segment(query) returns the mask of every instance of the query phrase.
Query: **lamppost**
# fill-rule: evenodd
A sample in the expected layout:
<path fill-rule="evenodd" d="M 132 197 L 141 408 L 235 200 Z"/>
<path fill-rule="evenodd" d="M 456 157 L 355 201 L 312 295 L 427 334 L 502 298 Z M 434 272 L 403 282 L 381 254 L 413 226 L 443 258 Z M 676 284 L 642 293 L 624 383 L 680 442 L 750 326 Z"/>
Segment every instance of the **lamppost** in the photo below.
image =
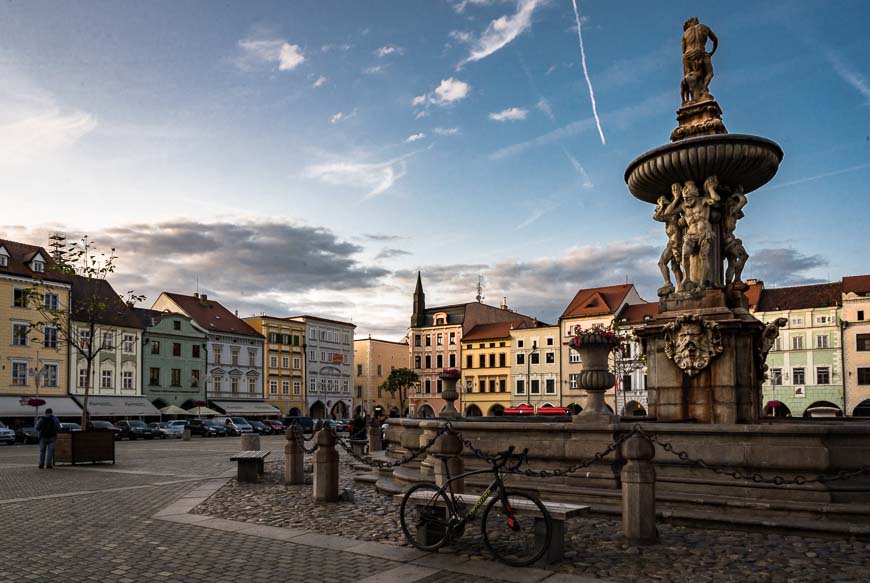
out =
<path fill-rule="evenodd" d="M 38 404 L 35 405 L 34 420 L 34 428 L 37 424 L 38 416 L 38 410 L 42 400 L 39 399 L 40 377 L 45 374 L 46 365 L 44 364 L 39 368 L 29 367 L 29 374 L 33 376 L 36 391 L 35 392 L 35 399 Z M 37 351 L 37 365 L 39 361 L 39 356 Z"/>
<path fill-rule="evenodd" d="M 530 374 L 530 369 L 532 358 L 532 354 L 537 354 L 537 342 L 533 340 L 531 349 L 528 356 L 527 363 L 527 393 L 529 397 L 529 403 L 534 408 L 536 407 L 532 403 L 531 383 Z M 540 385 L 539 388 L 540 391 Z"/>

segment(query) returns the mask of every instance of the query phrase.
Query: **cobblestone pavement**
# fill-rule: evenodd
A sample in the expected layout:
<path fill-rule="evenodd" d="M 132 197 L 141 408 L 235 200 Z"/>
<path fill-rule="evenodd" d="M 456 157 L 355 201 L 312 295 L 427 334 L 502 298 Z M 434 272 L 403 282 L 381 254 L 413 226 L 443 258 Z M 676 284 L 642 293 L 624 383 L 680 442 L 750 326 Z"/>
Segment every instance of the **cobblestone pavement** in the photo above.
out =
<path fill-rule="evenodd" d="M 151 581 L 270 582 L 297 580 L 308 582 L 484 582 L 501 580 L 562 583 L 560 575 L 540 569 L 517 570 L 484 561 L 462 559 L 453 555 L 426 555 L 413 550 L 287 529 L 278 529 L 176 512 L 171 509 L 190 501 L 195 505 L 224 482 L 234 469 L 228 457 L 239 448 L 238 439 L 196 439 L 189 441 L 118 442 L 116 465 L 60 466 L 53 470 L 36 469 L 37 446 L 0 447 L 0 583 L 26 581 L 98 581 L 120 583 Z M 263 438 L 263 449 L 273 449 L 272 458 L 280 456 L 284 443 L 283 437 Z M 326 514 L 342 508 L 322 506 L 317 513 Z M 340 514 L 333 516 L 338 524 L 342 519 Z"/>

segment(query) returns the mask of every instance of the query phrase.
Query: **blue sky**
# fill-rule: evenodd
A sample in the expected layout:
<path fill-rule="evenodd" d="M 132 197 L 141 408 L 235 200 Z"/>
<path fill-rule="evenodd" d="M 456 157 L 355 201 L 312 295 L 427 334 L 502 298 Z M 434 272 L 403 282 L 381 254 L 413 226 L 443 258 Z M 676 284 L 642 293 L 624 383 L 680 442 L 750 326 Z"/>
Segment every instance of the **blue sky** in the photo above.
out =
<path fill-rule="evenodd" d="M 634 281 L 649 300 L 660 283 L 655 264 L 665 237 L 649 206 L 631 197 L 622 181 L 626 163 L 646 150 L 666 142 L 679 104 L 680 38 L 683 20 L 695 14 L 720 37 L 711 91 L 722 106 L 728 131 L 761 135 L 779 142 L 786 155 L 775 181 L 753 194 L 738 231 L 752 257 L 744 274 L 781 286 L 869 272 L 861 250 L 868 245 L 866 184 L 870 175 L 870 74 L 862 39 L 870 25 L 870 12 L 864 2 L 578 2 L 589 75 L 606 144 L 599 138 L 582 69 L 572 0 L 456 0 L 240 2 L 10 2 L 0 4 L 0 192 L 4 205 L 0 236 L 42 244 L 49 230 L 86 234 L 121 253 L 118 287 L 136 287 L 153 299 L 162 288 L 191 292 L 196 284 L 241 313 L 317 313 L 354 320 L 363 334 L 400 337 L 407 322 L 415 269 L 423 269 L 428 300 L 439 303 L 473 300 L 478 275 L 483 276 L 488 300 L 552 321 L 579 287 Z"/>

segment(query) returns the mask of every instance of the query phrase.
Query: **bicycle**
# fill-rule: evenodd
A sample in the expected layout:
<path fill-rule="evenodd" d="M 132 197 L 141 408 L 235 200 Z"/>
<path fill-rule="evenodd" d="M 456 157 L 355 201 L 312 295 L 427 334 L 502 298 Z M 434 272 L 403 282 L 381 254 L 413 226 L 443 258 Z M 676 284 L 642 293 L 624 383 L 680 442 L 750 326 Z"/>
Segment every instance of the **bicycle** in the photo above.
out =
<path fill-rule="evenodd" d="M 551 515 L 537 496 L 525 491 L 507 489 L 503 480 L 504 472 L 513 472 L 527 461 L 528 449 L 519 454 L 513 454 L 515 447 L 511 447 L 489 459 L 492 468 L 476 470 L 453 477 L 449 475 L 448 456 L 434 455 L 443 463 L 447 480 L 441 488 L 429 483 L 418 483 L 407 491 L 400 505 L 400 521 L 405 537 L 412 546 L 424 551 L 434 551 L 461 537 L 468 521 L 473 520 L 482 506 L 489 500 L 482 514 L 481 529 L 485 546 L 496 559 L 510 566 L 521 567 L 535 563 L 544 555 L 551 541 L 553 529 Z M 468 512 L 464 512 L 466 505 L 454 491 L 453 483 L 462 478 L 491 472 L 495 477 Z M 513 459 L 518 460 L 513 465 L 506 466 Z"/>

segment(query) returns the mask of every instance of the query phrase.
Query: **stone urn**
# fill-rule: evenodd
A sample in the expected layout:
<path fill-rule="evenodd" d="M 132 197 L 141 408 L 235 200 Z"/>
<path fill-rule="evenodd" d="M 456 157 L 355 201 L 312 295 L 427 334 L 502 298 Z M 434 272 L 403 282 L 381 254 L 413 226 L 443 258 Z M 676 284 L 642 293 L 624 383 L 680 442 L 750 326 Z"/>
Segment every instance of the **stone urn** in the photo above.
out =
<path fill-rule="evenodd" d="M 587 401 L 586 406 L 579 415 L 575 416 L 574 421 L 585 422 L 597 421 L 610 422 L 614 421 L 614 416 L 605 405 L 604 398 L 605 392 L 615 384 L 615 377 L 609 368 L 609 359 L 611 354 L 622 341 L 614 332 L 586 332 L 580 333 L 570 341 L 570 348 L 578 352 L 583 366 L 578 378 L 579 387 L 587 391 Z"/>
<path fill-rule="evenodd" d="M 446 405 L 444 410 L 439 417 L 446 419 L 457 419 L 462 417 L 460 413 L 455 407 L 454 402 L 460 397 L 456 387 L 461 375 L 460 370 L 453 368 L 443 369 L 439 376 L 443 383 L 442 397 L 445 401 Z"/>

